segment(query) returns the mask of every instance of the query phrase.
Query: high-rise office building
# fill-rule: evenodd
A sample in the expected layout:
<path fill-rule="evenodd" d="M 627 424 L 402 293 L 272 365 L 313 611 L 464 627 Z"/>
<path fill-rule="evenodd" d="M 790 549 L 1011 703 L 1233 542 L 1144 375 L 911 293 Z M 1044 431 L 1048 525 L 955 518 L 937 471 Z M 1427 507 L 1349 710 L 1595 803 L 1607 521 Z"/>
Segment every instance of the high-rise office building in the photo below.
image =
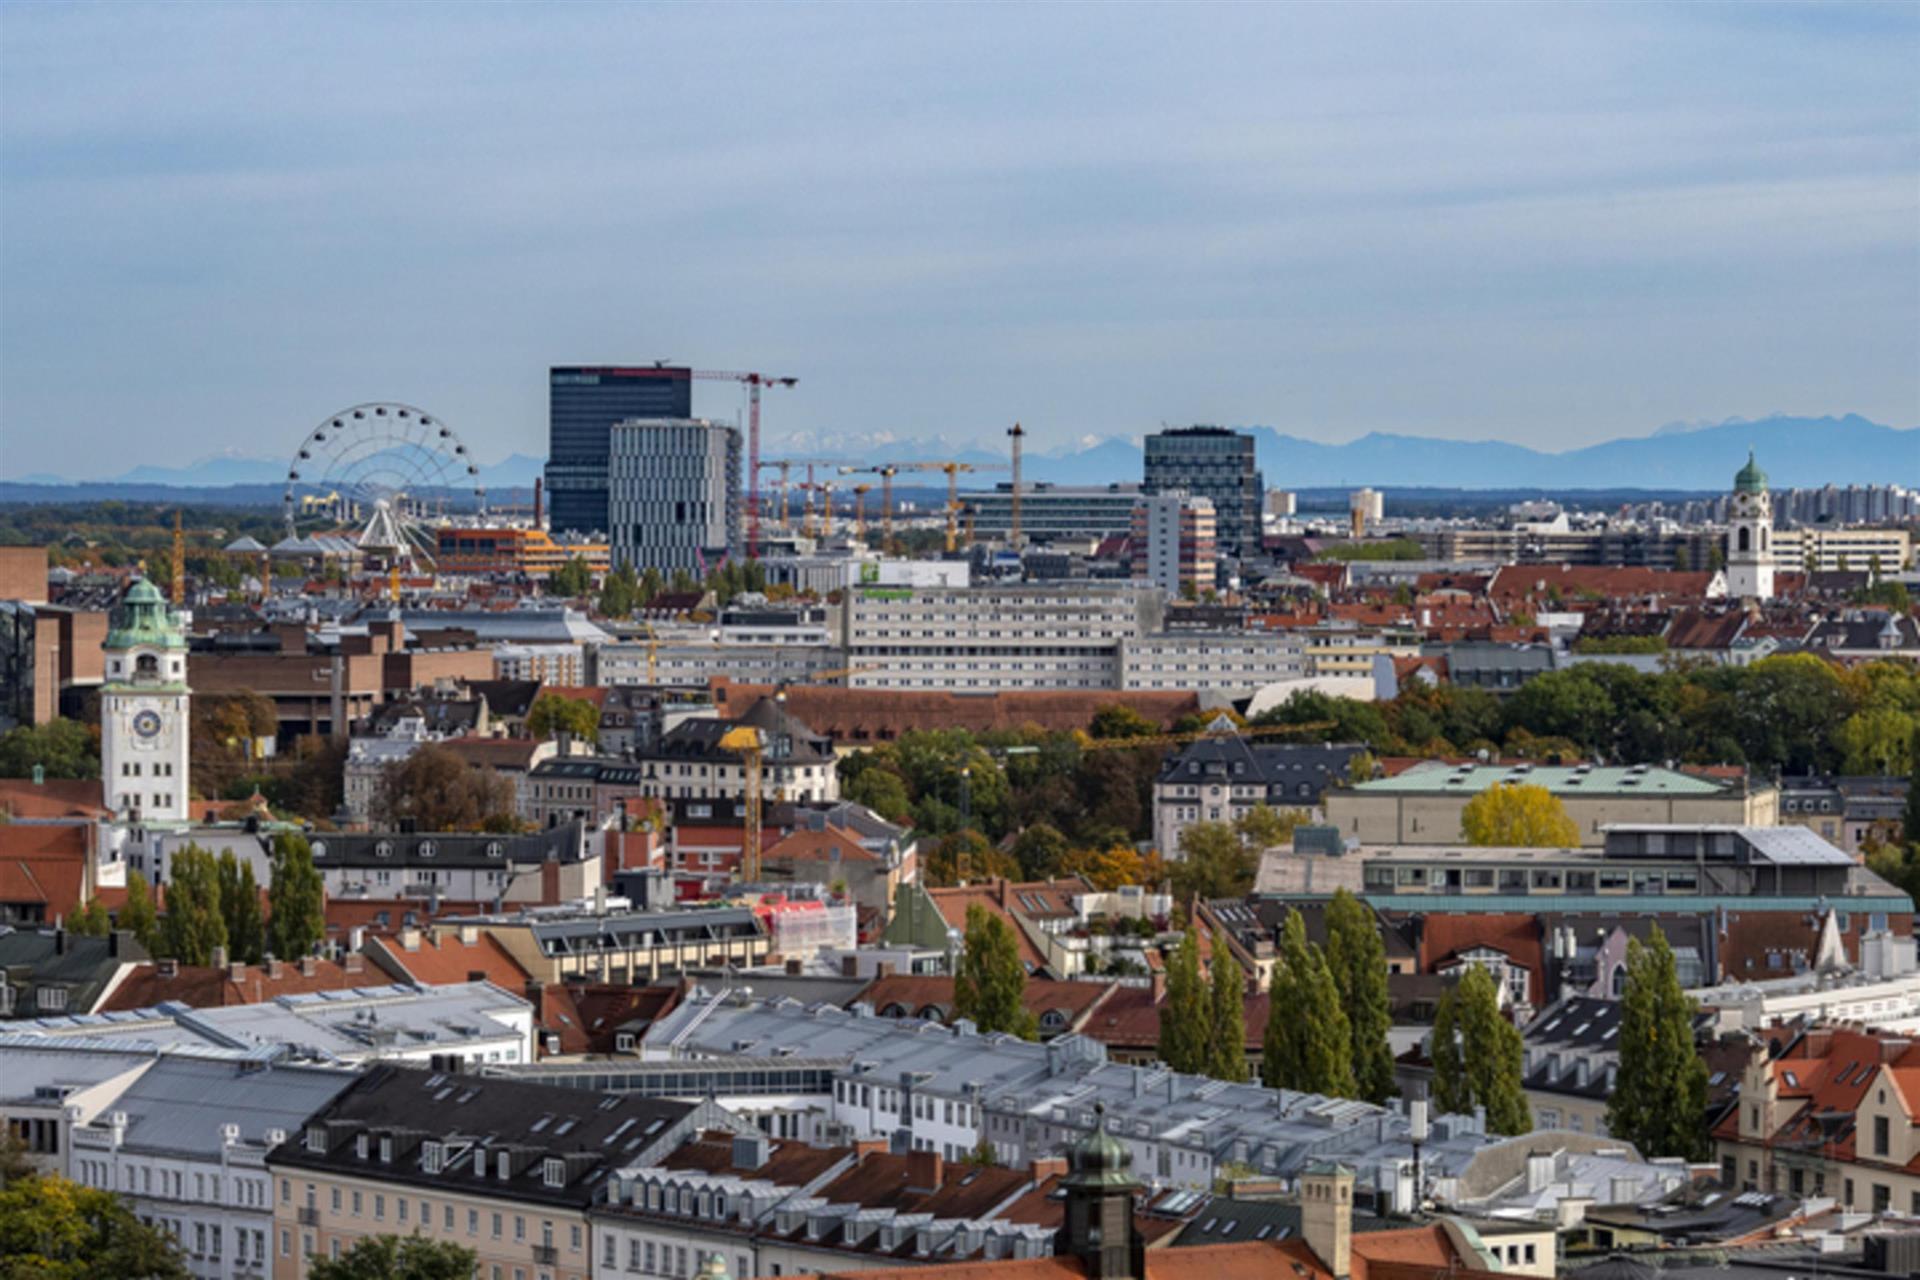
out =
<path fill-rule="evenodd" d="M 678 568 L 700 575 L 742 549 L 742 476 L 741 433 L 735 428 L 697 418 L 626 420 L 610 427 L 607 498 L 613 563 L 630 563 L 637 569 L 656 568 L 667 574 Z"/>
<path fill-rule="evenodd" d="M 1215 511 L 1217 543 L 1222 554 L 1249 555 L 1259 550 L 1261 541 L 1261 508 L 1264 483 L 1255 458 L 1255 442 L 1252 436 L 1219 427 L 1197 426 L 1152 433 L 1145 438 L 1144 489 L 1148 494 L 1177 489 L 1210 500 Z"/>
<path fill-rule="evenodd" d="M 1172 491 L 1141 497 L 1132 517 L 1132 576 L 1152 583 L 1173 598 L 1197 598 L 1216 586 L 1215 514 L 1210 500 Z"/>
<path fill-rule="evenodd" d="M 661 366 L 645 367 L 566 366 L 550 368 L 550 429 L 549 458 L 545 472 L 550 527 L 557 532 L 571 531 L 581 534 L 609 531 L 608 482 L 611 431 L 615 423 L 637 419 L 688 419 L 692 415 L 691 372 L 687 367 Z"/>

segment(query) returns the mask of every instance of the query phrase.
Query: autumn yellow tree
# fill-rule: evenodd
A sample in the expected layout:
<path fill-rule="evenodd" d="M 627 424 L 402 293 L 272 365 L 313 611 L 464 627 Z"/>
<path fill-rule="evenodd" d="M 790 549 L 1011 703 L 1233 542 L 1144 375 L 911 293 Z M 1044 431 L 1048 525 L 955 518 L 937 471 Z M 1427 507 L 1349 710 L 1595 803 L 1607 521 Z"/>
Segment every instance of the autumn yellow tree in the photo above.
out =
<path fill-rule="evenodd" d="M 1087 880 L 1095 889 L 1107 891 L 1126 885 L 1150 885 L 1158 883 L 1164 875 L 1164 867 L 1157 854 L 1144 856 L 1135 849 L 1124 845 L 1116 845 L 1105 849 L 1087 848 L 1070 850 L 1059 862 L 1059 874 L 1065 876 L 1079 875 Z"/>
<path fill-rule="evenodd" d="M 1465 839 L 1475 846 L 1554 848 L 1572 847 L 1579 845 L 1579 828 L 1567 814 L 1560 800 L 1544 787 L 1534 784 L 1497 784 L 1475 795 L 1462 810 L 1462 828 Z"/>

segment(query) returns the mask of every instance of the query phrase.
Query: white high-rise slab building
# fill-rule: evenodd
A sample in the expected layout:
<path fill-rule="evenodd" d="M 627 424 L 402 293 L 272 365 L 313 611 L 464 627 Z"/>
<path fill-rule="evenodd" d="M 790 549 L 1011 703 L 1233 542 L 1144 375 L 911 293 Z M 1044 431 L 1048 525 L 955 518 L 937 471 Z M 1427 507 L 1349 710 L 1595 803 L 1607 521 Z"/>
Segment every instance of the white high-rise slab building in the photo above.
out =
<path fill-rule="evenodd" d="M 669 573 L 679 568 L 700 576 L 742 548 L 742 472 L 740 432 L 734 427 L 699 419 L 637 419 L 614 424 L 610 436 L 608 504 L 612 561 Z"/>

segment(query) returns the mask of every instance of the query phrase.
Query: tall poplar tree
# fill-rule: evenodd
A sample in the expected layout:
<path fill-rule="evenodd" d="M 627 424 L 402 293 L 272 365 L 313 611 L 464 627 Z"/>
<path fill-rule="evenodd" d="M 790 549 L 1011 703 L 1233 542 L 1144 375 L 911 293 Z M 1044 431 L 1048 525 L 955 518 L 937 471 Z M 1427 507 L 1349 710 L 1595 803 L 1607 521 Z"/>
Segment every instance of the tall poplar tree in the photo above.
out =
<path fill-rule="evenodd" d="M 211 962 L 214 949 L 225 945 L 228 936 L 221 906 L 218 866 L 211 853 L 191 843 L 172 857 L 167 888 L 167 910 L 161 928 L 161 952 L 185 965 L 204 966 Z"/>
<path fill-rule="evenodd" d="M 963 950 L 955 980 L 955 1014 L 971 1020 L 981 1032 L 1007 1032 L 1028 1040 L 1038 1039 L 1038 1022 L 1023 1000 L 1026 974 L 1012 929 L 1003 919 L 976 903 L 968 906 Z"/>
<path fill-rule="evenodd" d="M 1328 907 L 1326 954 L 1350 1028 L 1353 1070 L 1359 1098 L 1379 1104 L 1395 1094 L 1393 1056 L 1388 1037 L 1391 1021 L 1385 950 L 1373 912 L 1345 888 L 1337 889 Z"/>
<path fill-rule="evenodd" d="M 1209 1044 L 1211 1017 L 1209 995 L 1201 975 L 1196 929 L 1190 923 L 1167 965 L 1166 993 L 1159 1010 L 1158 1056 L 1163 1063 L 1177 1071 L 1205 1074 L 1211 1064 L 1212 1054 Z"/>
<path fill-rule="evenodd" d="M 127 895 L 118 917 L 118 927 L 132 934 L 136 941 L 150 954 L 154 953 L 159 940 L 158 922 L 149 882 L 140 871 L 130 871 L 127 876 Z"/>
<path fill-rule="evenodd" d="M 1232 954 L 1225 934 L 1217 931 L 1213 937 L 1209 1007 L 1209 1032 L 1207 1044 L 1211 1056 L 1204 1073 L 1221 1080 L 1240 1082 L 1247 1080 L 1245 1016 L 1245 982 L 1242 969 Z"/>
<path fill-rule="evenodd" d="M 238 858 L 231 849 L 222 852 L 218 864 L 220 902 L 229 951 L 234 961 L 251 964 L 260 962 L 264 940 L 264 928 L 258 887 L 251 863 Z"/>
<path fill-rule="evenodd" d="M 313 953 L 325 938 L 324 879 L 313 864 L 310 846 L 305 838 L 297 834 L 283 834 L 275 837 L 269 888 L 268 948 L 277 959 L 297 959 Z"/>
<path fill-rule="evenodd" d="M 1434 1102 L 1441 1113 L 1466 1113 L 1481 1105 L 1485 1110 L 1488 1132 L 1515 1136 L 1532 1130 L 1530 1110 L 1523 1092 L 1524 1047 L 1520 1032 L 1499 1013 L 1497 987 L 1491 975 L 1479 965 L 1470 965 L 1452 990 L 1442 999 L 1433 1027 L 1430 1054 L 1434 1069 Z"/>
<path fill-rule="evenodd" d="M 1297 910 L 1290 910 L 1283 926 L 1280 949 L 1271 984 L 1269 1018 L 1263 1041 L 1262 1082 L 1272 1087 L 1350 1098 L 1358 1095 L 1352 1068 L 1351 1031 L 1335 980 L 1320 949 L 1308 941 L 1303 918 Z"/>
<path fill-rule="evenodd" d="M 1681 987 L 1673 950 L 1656 924 L 1646 946 L 1635 940 L 1629 942 L 1625 988 L 1621 999 L 1618 1072 L 1608 1108 L 1608 1132 L 1631 1142 L 1647 1157 L 1680 1157 L 1697 1162 L 1709 1154 L 1705 1118 L 1708 1070 L 1697 1051 L 1692 1027 L 1696 1006 Z"/>

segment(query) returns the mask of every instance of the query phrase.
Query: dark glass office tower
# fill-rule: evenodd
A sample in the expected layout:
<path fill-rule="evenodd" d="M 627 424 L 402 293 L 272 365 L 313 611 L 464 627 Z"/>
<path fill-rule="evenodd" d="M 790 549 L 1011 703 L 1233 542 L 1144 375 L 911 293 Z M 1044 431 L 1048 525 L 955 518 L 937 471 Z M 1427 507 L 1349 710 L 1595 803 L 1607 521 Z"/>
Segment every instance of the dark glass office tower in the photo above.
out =
<path fill-rule="evenodd" d="M 1217 546 L 1222 553 L 1245 557 L 1260 550 L 1262 533 L 1261 512 L 1264 484 L 1256 463 L 1254 437 L 1222 427 L 1196 426 L 1149 434 L 1145 440 L 1143 490 L 1149 494 L 1182 489 L 1194 496 L 1208 498 L 1214 506 Z"/>
<path fill-rule="evenodd" d="M 637 419 L 684 419 L 692 417 L 691 370 L 682 366 L 617 367 L 582 366 L 550 368 L 550 457 L 545 472 L 550 527 L 555 531 L 608 532 L 608 470 L 611 430 L 615 422 Z"/>

